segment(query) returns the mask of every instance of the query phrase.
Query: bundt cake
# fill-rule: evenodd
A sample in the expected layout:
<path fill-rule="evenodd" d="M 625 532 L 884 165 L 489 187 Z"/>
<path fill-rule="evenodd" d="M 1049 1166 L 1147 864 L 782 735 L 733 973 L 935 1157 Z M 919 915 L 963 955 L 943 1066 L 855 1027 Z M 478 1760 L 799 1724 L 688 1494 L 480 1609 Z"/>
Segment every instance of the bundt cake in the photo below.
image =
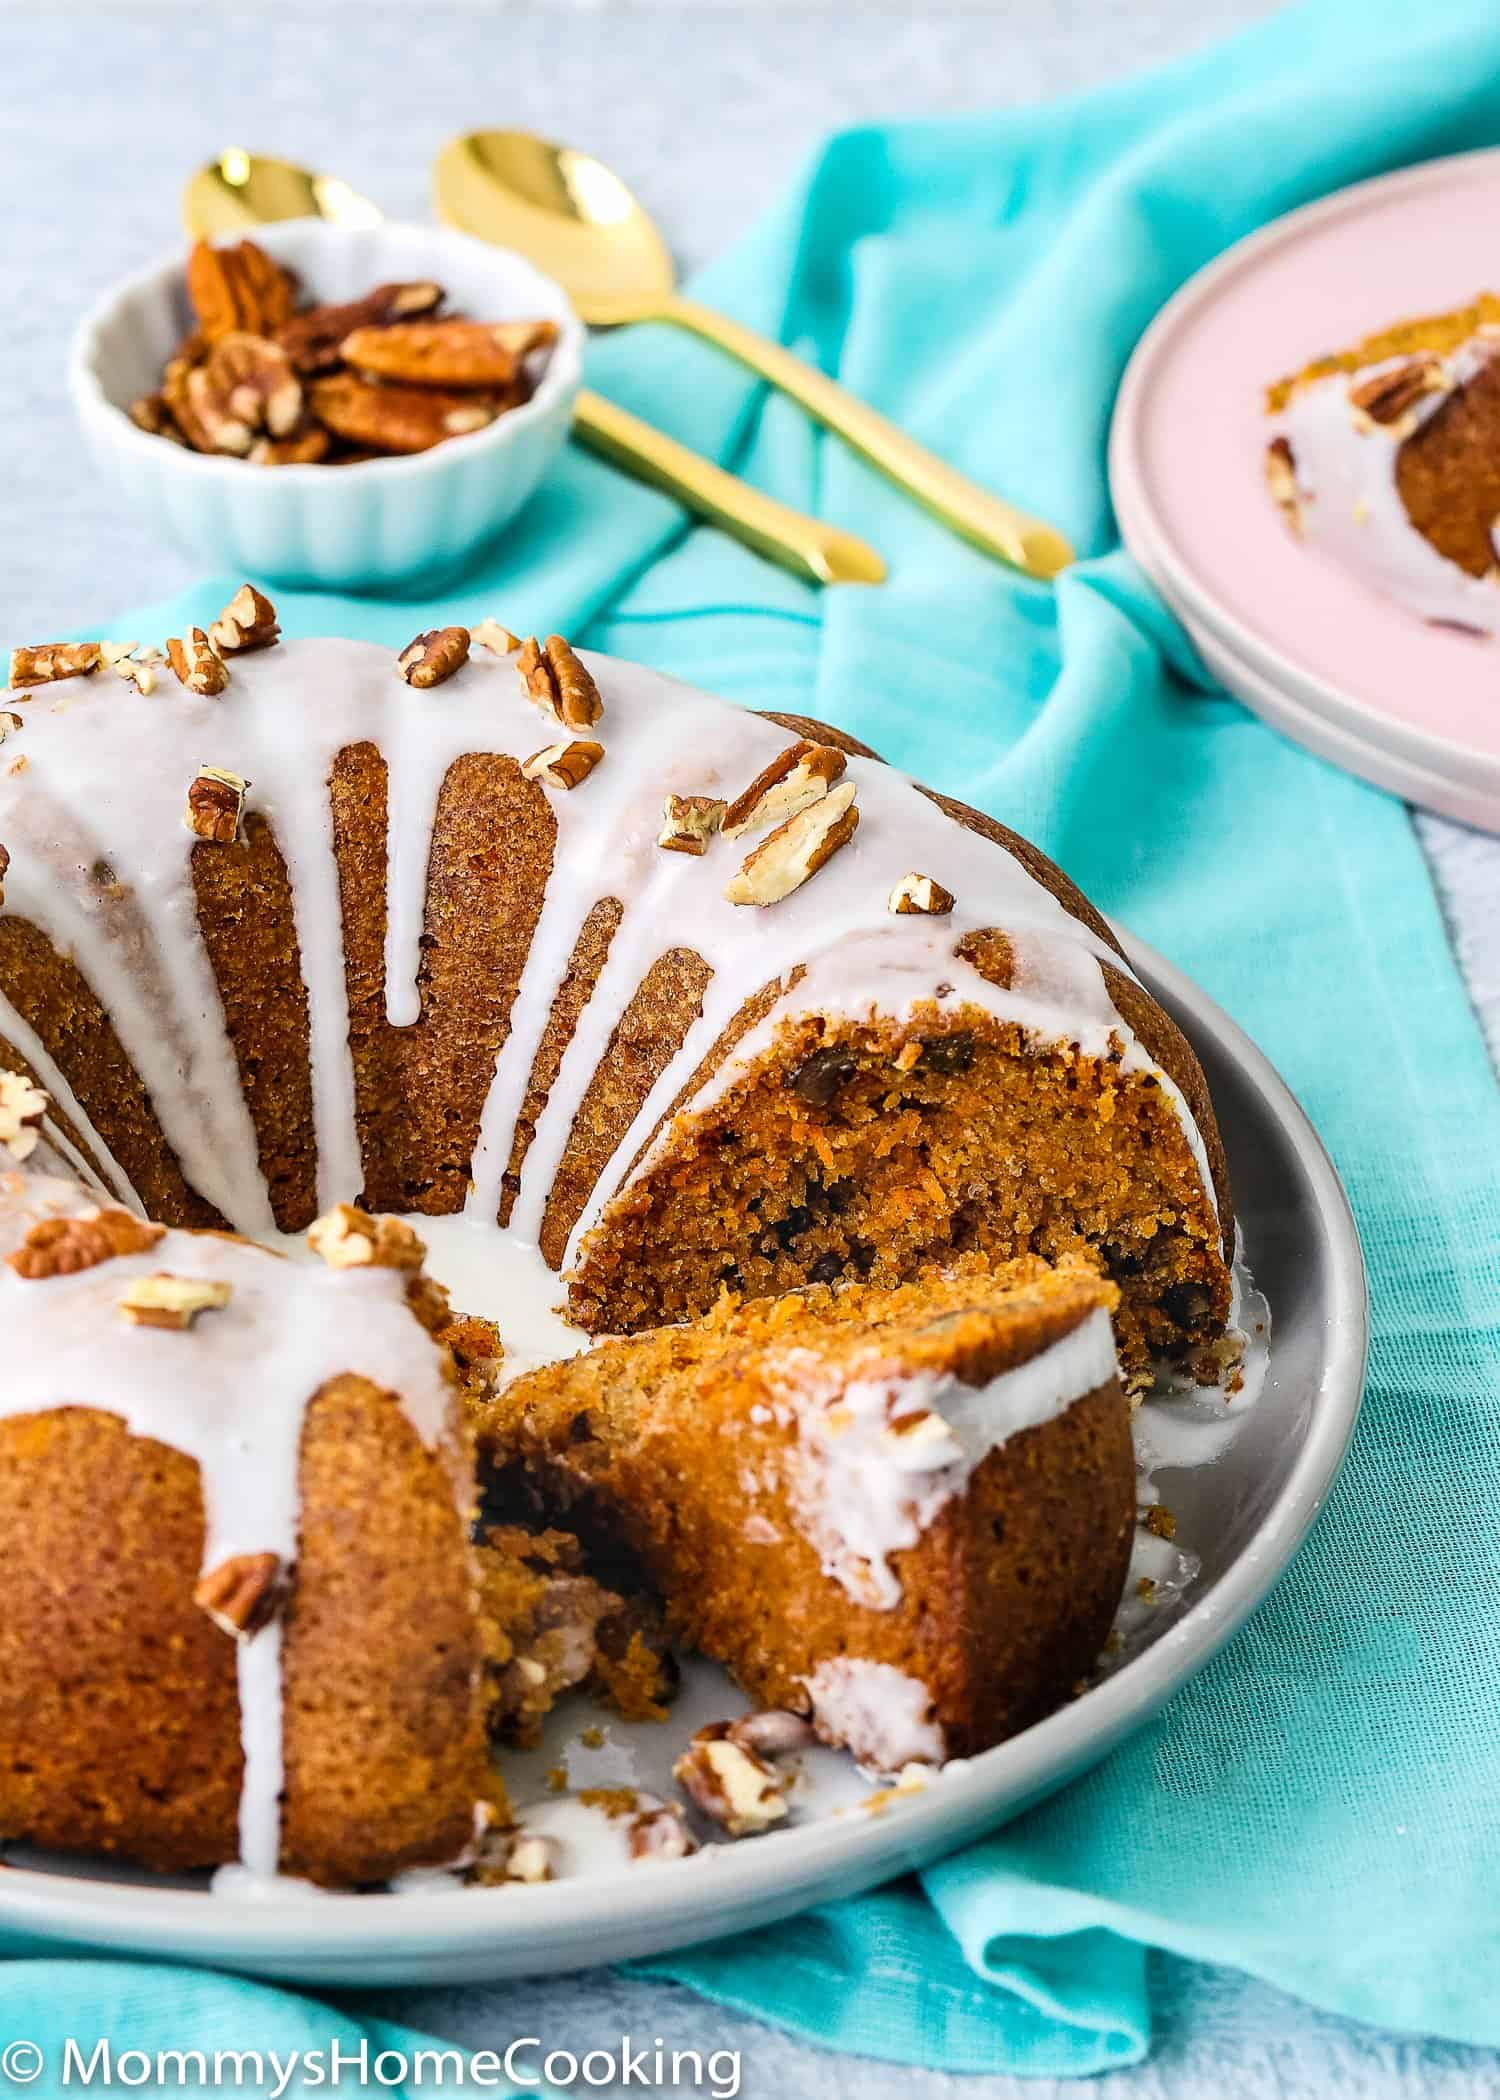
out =
<path fill-rule="evenodd" d="M 1266 456 L 1267 485 L 1294 529 L 1383 594 L 1434 624 L 1491 635 L 1500 624 L 1500 555 L 1494 535 L 1500 498 L 1500 299 L 1485 293 L 1469 307 L 1399 323 L 1347 349 L 1324 357 L 1269 388 L 1266 406 L 1276 421 Z"/>
<path fill-rule="evenodd" d="M 0 1524 L 6 1543 L 5 1609 L 0 1614 L 0 1835 L 178 1870 L 237 1860 L 260 1877 L 281 1871 L 329 1884 L 378 1882 L 414 1864 L 448 1864 L 470 1855 L 485 1823 L 501 1811 L 485 1748 L 482 1640 L 468 1540 L 475 1486 L 456 1373 L 433 1332 L 447 1318 L 443 1296 L 421 1275 L 421 1248 L 407 1227 L 335 1213 L 317 1234 L 325 1260 L 299 1264 L 225 1235 L 168 1231 L 51 1176 L 11 1170 L 0 1174 Z"/>
<path fill-rule="evenodd" d="M 1097 1652 L 1122 1583 L 1133 1499 L 1125 1399 L 1161 1358 L 1206 1381 L 1222 1369 L 1234 1233 L 1223 1153 L 1200 1068 L 1093 908 L 1049 861 L 997 823 L 897 776 L 854 740 L 802 718 L 752 716 L 650 673 L 485 623 L 423 631 L 398 655 L 360 642 L 280 642 L 273 607 L 247 585 L 214 623 L 152 649 L 101 641 L 16 650 L 0 731 L 0 1407 L 0 1515 L 15 1546 L 0 1633 L 0 1834 L 184 1867 L 227 1861 L 356 1885 L 468 1857 L 487 1822 L 476 1873 L 526 1879 L 485 1736 L 524 1740 L 571 1684 L 644 1715 L 666 1688 L 650 1590 L 675 1636 L 726 1662 L 747 1688 L 878 1764 L 981 1748 L 1065 1698 Z M 463 1400 L 475 1407 L 493 1480 L 583 1540 L 493 1524 L 477 1542 Z M 457 1321 L 422 1270 L 415 1220 L 462 1233 L 467 1273 L 501 1279 Z M 555 1297 L 572 1323 L 534 1346 L 518 1327 Z M 668 1857 L 681 1837 L 652 1811 L 639 1844 Z M 575 1366 L 529 1367 L 588 1344 Z"/>
<path fill-rule="evenodd" d="M 1125 1578 L 1135 1520 L 1136 1478 L 1127 1404 L 1119 1385 L 1109 1315 L 1116 1294 L 1091 1268 L 1023 1259 L 991 1275 L 981 1269 L 889 1290 L 812 1288 L 620 1341 L 517 1379 L 481 1412 L 480 1448 L 502 1475 L 518 1473 L 539 1506 L 609 1552 L 624 1545 L 665 1605 L 669 1632 L 682 1646 L 722 1662 L 758 1706 L 810 1715 L 819 1736 L 880 1772 L 982 1750 L 1057 1706 L 1089 1672 L 1104 1646 Z"/>
<path fill-rule="evenodd" d="M 911 784 L 840 734 L 804 721 L 757 718 L 631 666 L 514 638 L 494 623 L 424 633 L 401 655 L 346 640 L 278 643 L 273 609 L 248 586 L 213 627 L 170 642 L 166 661 L 107 642 L 16 651 L 0 758 L 0 1061 L 51 1094 L 61 1137 L 116 1196 L 175 1226 L 298 1231 L 334 1203 L 498 1221 L 566 1277 L 571 1318 L 592 1332 L 628 1332 L 706 1312 L 724 1290 L 749 1298 L 836 1278 L 890 1285 L 959 1254 L 1089 1256 L 1118 1284 L 1117 1335 L 1128 1375 L 1141 1379 L 1152 1351 L 1190 1360 L 1224 1331 L 1234 1230 L 1223 1154 L 1201 1072 L 1182 1035 L 1136 980 L 1106 923 L 1051 862 L 992 820 Z"/>

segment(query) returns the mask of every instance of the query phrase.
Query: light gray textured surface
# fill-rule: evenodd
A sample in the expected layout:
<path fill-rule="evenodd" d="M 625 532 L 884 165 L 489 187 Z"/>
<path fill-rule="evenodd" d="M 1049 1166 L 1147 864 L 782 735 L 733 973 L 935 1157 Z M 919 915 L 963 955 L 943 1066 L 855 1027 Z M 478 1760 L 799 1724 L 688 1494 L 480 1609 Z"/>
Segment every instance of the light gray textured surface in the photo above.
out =
<path fill-rule="evenodd" d="M 1100 81 L 1212 37 L 1266 11 L 1266 0 L 956 0 L 916 11 L 893 0 L 821 0 L 793 8 L 735 0 L 384 6 L 61 6 L 0 0 L 8 98 L 0 138 L 0 193 L 7 201 L 7 297 L 0 304 L 0 396 L 8 411 L 0 569 L 7 628 L 34 635 L 76 627 L 177 588 L 189 572 L 141 535 L 82 470 L 62 386 L 67 338 L 82 303 L 177 240 L 176 198 L 186 172 L 226 143 L 241 142 L 335 169 L 395 214 L 424 215 L 427 166 L 444 138 L 479 123 L 513 123 L 577 140 L 611 160 L 652 206 L 688 267 L 739 232 L 825 130 L 860 120 L 1037 99 Z M 1150 2065 L 1086 2085 L 984 2080 L 985 2092 L 1049 2100 L 1066 2092 L 1160 2100 L 1229 2093 L 1297 2100 L 1456 2100 L 1500 2087 L 1500 2055 L 1359 2030 L 1227 1973 L 1158 1962 L 1158 2047 Z M 741 2049 L 746 2094 L 824 2100 L 851 2092 L 911 2100 L 953 2100 L 972 2083 L 822 2054 L 676 1989 L 599 1974 L 489 1990 L 397 1994 L 383 2003 L 395 2016 L 482 2047 L 527 2033 L 576 2051 L 659 2034 L 676 2047 Z M 1500 845 L 1435 819 L 1418 823 L 1493 1053 L 1500 1055 Z"/>

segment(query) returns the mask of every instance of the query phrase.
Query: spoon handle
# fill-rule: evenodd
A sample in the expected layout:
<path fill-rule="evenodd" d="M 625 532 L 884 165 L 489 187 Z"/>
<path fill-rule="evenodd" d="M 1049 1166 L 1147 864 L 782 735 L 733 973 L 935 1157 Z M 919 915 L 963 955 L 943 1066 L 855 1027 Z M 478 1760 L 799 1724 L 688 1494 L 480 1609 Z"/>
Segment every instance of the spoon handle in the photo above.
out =
<path fill-rule="evenodd" d="M 861 400 L 787 349 L 718 312 L 674 294 L 631 317 L 670 322 L 702 336 L 768 380 L 850 444 L 957 533 L 981 549 L 1040 579 L 1050 578 L 1074 559 L 1073 547 L 1054 527 L 1021 511 L 951 467 Z"/>
<path fill-rule="evenodd" d="M 731 534 L 762 555 L 815 583 L 879 583 L 887 569 L 877 550 L 855 536 L 782 505 L 650 425 L 587 389 L 577 396 L 572 434 L 589 448 Z"/>

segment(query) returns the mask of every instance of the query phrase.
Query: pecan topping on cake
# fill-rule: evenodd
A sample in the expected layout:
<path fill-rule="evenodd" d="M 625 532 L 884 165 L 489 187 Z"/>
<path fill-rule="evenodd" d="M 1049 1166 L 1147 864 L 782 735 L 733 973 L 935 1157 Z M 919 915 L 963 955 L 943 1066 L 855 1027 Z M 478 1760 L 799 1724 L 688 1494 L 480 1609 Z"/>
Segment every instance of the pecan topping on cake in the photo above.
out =
<path fill-rule="evenodd" d="M 664 821 L 657 842 L 663 849 L 698 856 L 706 852 L 711 839 L 721 827 L 727 806 L 723 800 L 700 796 L 685 796 L 669 793 L 665 798 L 663 809 Z"/>
<path fill-rule="evenodd" d="M 835 748 L 800 740 L 781 752 L 728 807 L 721 825 L 727 839 L 781 822 L 826 795 L 846 769 L 845 753 Z"/>
<path fill-rule="evenodd" d="M 15 691 L 94 672 L 101 663 L 100 643 L 95 642 L 36 645 L 16 648 L 11 654 L 9 686 Z"/>
<path fill-rule="evenodd" d="M 563 727 L 572 730 L 587 728 L 600 720 L 604 706 L 595 681 L 569 643 L 558 635 L 549 635 L 541 645 L 534 636 L 524 642 L 517 657 L 517 671 L 530 698 Z"/>
<path fill-rule="evenodd" d="M 39 1141 L 40 1126 L 49 1104 L 47 1096 L 21 1073 L 0 1069 L 0 1151 L 6 1152 L 15 1164 L 22 1164 L 35 1149 Z"/>
<path fill-rule="evenodd" d="M 1440 359 L 1422 356 L 1349 387 L 1348 399 L 1357 416 L 1382 426 L 1398 424 L 1429 393 L 1450 391 L 1451 383 Z"/>
<path fill-rule="evenodd" d="M 19 732 L 23 725 L 22 716 L 7 710 L 0 710 L 0 745 L 3 745 L 7 738 Z"/>
<path fill-rule="evenodd" d="M 527 355 L 556 342 L 557 324 L 544 320 L 494 324 L 454 319 L 356 329 L 340 345 L 344 361 L 363 373 L 408 384 L 462 388 L 512 385 Z"/>
<path fill-rule="evenodd" d="M 119 1299 L 119 1308 L 134 1325 L 181 1331 L 189 1330 L 200 1313 L 224 1308 L 232 1298 L 232 1286 L 226 1282 L 161 1273 L 133 1280 Z"/>
<path fill-rule="evenodd" d="M 793 814 L 750 853 L 723 893 L 732 904 L 766 906 L 779 902 L 800 887 L 852 838 L 859 822 L 859 811 L 854 805 L 855 785 L 850 781 Z"/>
<path fill-rule="evenodd" d="M 374 1216 L 342 1203 L 314 1222 L 307 1235 L 310 1246 L 335 1271 L 368 1266 L 413 1271 L 422 1269 L 427 1247 L 412 1228 L 394 1216 Z"/>
<path fill-rule="evenodd" d="M 287 1586 L 279 1556 L 269 1551 L 233 1556 L 202 1576 L 194 1589 L 194 1602 L 223 1632 L 238 1640 L 247 1640 L 273 1620 L 285 1599 Z"/>
<path fill-rule="evenodd" d="M 428 450 L 452 436 L 468 434 L 493 422 L 502 404 L 456 392 L 365 382 L 353 373 L 341 372 L 313 382 L 309 401 L 314 415 L 338 438 L 377 453 L 413 454 Z"/>
<path fill-rule="evenodd" d="M 358 331 L 369 330 L 434 311 L 443 302 L 443 288 L 432 280 L 382 284 L 360 299 L 346 303 L 317 305 L 293 317 L 280 328 L 277 339 L 298 372 L 309 375 L 335 369 L 343 362 L 343 340 Z"/>
<path fill-rule="evenodd" d="M 787 1803 L 775 1771 L 750 1749 L 729 1739 L 728 1724 L 719 1723 L 698 1731 L 689 1748 L 673 1767 L 674 1777 L 692 1803 L 731 1838 L 760 1833 L 786 1817 Z"/>
<path fill-rule="evenodd" d="M 928 875 L 910 871 L 893 886 L 888 898 L 888 908 L 891 913 L 899 915 L 915 914 L 946 915 L 953 911 L 955 903 L 954 895 Z"/>
<path fill-rule="evenodd" d="M 604 756 L 603 746 L 590 740 L 563 740 L 543 748 L 529 757 L 521 766 L 523 776 L 559 790 L 571 790 L 587 778 Z"/>
<path fill-rule="evenodd" d="M 223 692 L 229 683 L 228 669 L 202 628 L 191 628 L 185 638 L 169 638 L 166 645 L 168 661 L 180 682 L 190 691 L 205 696 L 213 696 Z"/>
<path fill-rule="evenodd" d="M 9 1266 L 24 1280 L 43 1280 L 83 1272 L 113 1258 L 145 1252 L 164 1238 L 165 1228 L 140 1219 L 125 1210 L 110 1207 L 85 1217 L 45 1219 L 32 1227 L 21 1245 L 7 1257 Z"/>
<path fill-rule="evenodd" d="M 459 625 L 420 633 L 400 654 L 397 664 L 398 674 L 413 688 L 430 689 L 450 677 L 469 659 L 470 633 Z"/>
<path fill-rule="evenodd" d="M 187 374 L 185 399 L 214 450 L 241 457 L 249 453 L 257 433 L 264 430 L 274 438 L 285 438 L 299 425 L 303 406 L 302 388 L 285 353 L 267 338 L 237 331 L 216 340 L 205 360 Z"/>
<path fill-rule="evenodd" d="M 249 782 L 240 775 L 204 764 L 188 787 L 185 820 L 187 829 L 200 838 L 220 844 L 232 844 L 237 838 Z"/>
<path fill-rule="evenodd" d="M 221 656 L 258 650 L 275 644 L 281 636 L 276 614 L 270 601 L 252 585 L 247 583 L 240 588 L 208 630 L 208 641 Z"/>
<path fill-rule="evenodd" d="M 294 302 L 291 277 L 262 249 L 248 238 L 232 246 L 218 247 L 199 239 L 189 255 L 186 274 L 187 291 L 202 333 L 211 343 L 238 331 L 261 336 L 274 333 L 290 319 Z"/>
<path fill-rule="evenodd" d="M 512 655 L 522 647 L 521 639 L 492 617 L 485 617 L 471 631 L 471 639 L 474 644 L 485 648 L 495 655 L 502 657 Z"/>

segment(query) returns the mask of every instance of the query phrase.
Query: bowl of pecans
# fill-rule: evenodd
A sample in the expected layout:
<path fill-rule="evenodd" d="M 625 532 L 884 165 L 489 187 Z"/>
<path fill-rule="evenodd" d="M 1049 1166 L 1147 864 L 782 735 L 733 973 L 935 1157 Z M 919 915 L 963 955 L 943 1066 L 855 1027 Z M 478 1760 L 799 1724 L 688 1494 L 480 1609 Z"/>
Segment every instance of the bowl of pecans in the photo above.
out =
<path fill-rule="evenodd" d="M 510 528 L 566 439 L 581 375 L 582 329 L 561 288 L 515 254 L 449 231 L 391 224 L 355 228 L 304 219 L 259 229 L 253 239 L 204 243 L 115 289 L 81 323 L 71 357 L 69 385 L 92 452 L 139 514 L 197 560 L 295 585 L 352 590 L 427 587 Z"/>

